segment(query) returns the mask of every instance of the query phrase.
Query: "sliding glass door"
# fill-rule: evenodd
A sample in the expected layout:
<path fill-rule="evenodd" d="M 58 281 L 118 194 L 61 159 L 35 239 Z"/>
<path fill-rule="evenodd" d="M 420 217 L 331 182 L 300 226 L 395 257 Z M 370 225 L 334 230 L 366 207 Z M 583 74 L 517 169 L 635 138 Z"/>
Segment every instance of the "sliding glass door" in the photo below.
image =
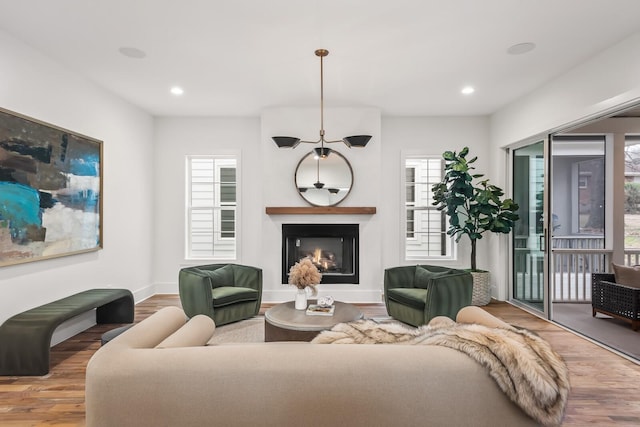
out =
<path fill-rule="evenodd" d="M 548 268 L 545 253 L 547 249 L 547 228 L 545 220 L 547 213 L 548 206 L 546 194 L 547 162 L 548 143 L 546 139 L 513 150 L 512 162 L 513 180 L 513 200 L 520 205 L 519 211 L 520 219 L 516 223 L 513 234 L 513 256 L 512 299 L 537 311 L 547 313 L 547 298 L 546 281 Z"/>

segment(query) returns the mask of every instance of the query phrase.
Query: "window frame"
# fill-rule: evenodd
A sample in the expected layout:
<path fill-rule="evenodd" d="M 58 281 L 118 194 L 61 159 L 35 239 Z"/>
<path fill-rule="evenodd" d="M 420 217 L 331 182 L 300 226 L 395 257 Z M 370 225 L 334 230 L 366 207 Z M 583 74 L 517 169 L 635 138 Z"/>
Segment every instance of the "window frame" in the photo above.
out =
<path fill-rule="evenodd" d="M 400 216 L 401 256 L 404 262 L 429 261 L 455 261 L 457 258 L 457 244 L 454 239 L 446 235 L 448 222 L 446 215 L 444 222 L 440 220 L 441 226 L 440 232 L 447 241 L 441 239 L 441 245 L 443 244 L 449 249 L 449 253 L 445 255 L 411 256 L 407 253 L 407 242 L 418 240 L 415 212 L 419 210 L 437 210 L 436 206 L 424 206 L 416 208 L 416 204 L 417 196 L 414 194 L 414 202 L 407 200 L 407 161 L 413 159 L 418 159 L 439 160 L 441 164 L 441 171 L 440 176 L 444 175 L 444 161 L 441 154 L 435 154 L 423 151 L 403 151 L 401 157 L 401 178 L 400 182 L 401 192 L 401 211 Z M 413 207 L 412 212 L 414 212 L 414 221 L 413 236 L 408 237 L 408 219 L 409 207 Z M 417 171 L 414 175 L 414 193 L 417 191 L 416 181 L 417 175 Z M 431 185 L 436 182 L 427 182 L 426 185 Z"/>
<path fill-rule="evenodd" d="M 240 257 L 241 228 L 240 224 L 241 212 L 241 159 L 240 152 L 236 151 L 231 152 L 225 151 L 212 154 L 194 155 L 185 155 L 185 222 L 184 253 L 185 261 L 238 261 Z M 235 204 L 221 201 L 221 192 L 214 191 L 213 200 L 213 206 L 192 206 L 192 163 L 193 159 L 214 160 L 214 183 L 222 169 L 229 166 L 215 164 L 219 160 L 235 160 Z M 233 257 L 228 254 L 215 255 L 215 246 L 213 246 L 213 256 L 199 256 L 193 253 L 193 246 L 192 213 L 194 209 L 210 209 L 217 210 L 220 236 L 216 237 L 220 241 L 229 241 L 234 240 L 235 247 Z M 222 223 L 222 212 L 233 205 L 234 209 L 234 229 L 235 237 L 223 236 Z M 218 182 L 222 185 L 222 176 Z M 213 228 L 215 234 L 215 224 Z"/>

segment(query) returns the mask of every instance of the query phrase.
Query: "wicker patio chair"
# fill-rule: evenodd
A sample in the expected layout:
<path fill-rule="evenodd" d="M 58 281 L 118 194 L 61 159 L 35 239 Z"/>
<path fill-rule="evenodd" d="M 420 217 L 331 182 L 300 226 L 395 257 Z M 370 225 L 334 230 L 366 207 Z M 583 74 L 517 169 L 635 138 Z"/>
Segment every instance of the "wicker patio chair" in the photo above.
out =
<path fill-rule="evenodd" d="M 637 331 L 640 326 L 640 288 L 615 283 L 615 275 L 603 273 L 592 273 L 592 314 L 595 318 L 597 312 L 624 320 L 631 323 L 632 330 Z"/>

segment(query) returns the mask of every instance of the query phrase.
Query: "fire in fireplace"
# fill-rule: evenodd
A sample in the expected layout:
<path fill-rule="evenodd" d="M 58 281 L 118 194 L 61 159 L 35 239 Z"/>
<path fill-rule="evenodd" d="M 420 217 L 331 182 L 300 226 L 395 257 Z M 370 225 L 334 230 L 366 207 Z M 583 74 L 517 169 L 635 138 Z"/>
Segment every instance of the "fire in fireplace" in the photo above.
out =
<path fill-rule="evenodd" d="M 302 259 L 309 258 L 323 275 L 321 283 L 344 283 L 355 284 L 359 283 L 359 228 L 358 224 L 282 224 L 282 283 L 287 284 L 290 267 Z"/>

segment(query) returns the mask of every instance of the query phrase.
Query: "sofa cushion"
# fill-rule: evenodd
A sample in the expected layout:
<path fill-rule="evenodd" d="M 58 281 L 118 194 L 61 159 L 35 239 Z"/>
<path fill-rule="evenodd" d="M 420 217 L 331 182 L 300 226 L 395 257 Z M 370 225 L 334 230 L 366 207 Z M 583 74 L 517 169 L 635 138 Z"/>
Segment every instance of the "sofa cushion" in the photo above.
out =
<path fill-rule="evenodd" d="M 615 276 L 615 282 L 619 284 L 640 288 L 640 266 L 632 267 L 625 266 L 612 263 L 613 268 Z"/>
<path fill-rule="evenodd" d="M 416 308 L 422 311 L 425 307 L 428 291 L 427 289 L 417 288 L 396 288 L 388 290 L 388 298 L 401 304 Z"/>
<path fill-rule="evenodd" d="M 426 268 L 420 266 L 416 266 L 414 276 L 414 287 L 419 288 L 427 289 L 432 280 L 441 277 L 452 274 L 453 272 L 452 270 L 448 270 L 437 272 L 432 271 Z"/>
<path fill-rule="evenodd" d="M 196 315 L 190 319 L 187 323 L 175 332 L 164 339 L 156 348 L 192 347 L 195 346 L 204 346 L 211 338 L 215 329 L 215 323 L 210 317 L 203 315 Z"/>
<path fill-rule="evenodd" d="M 229 264 L 215 270 L 202 270 L 209 276 L 212 288 L 223 287 L 234 287 L 234 273 L 232 265 Z"/>
<path fill-rule="evenodd" d="M 217 287 L 212 290 L 213 306 L 215 308 L 240 302 L 258 301 L 259 293 L 256 289 L 223 286 L 221 287 Z"/>

